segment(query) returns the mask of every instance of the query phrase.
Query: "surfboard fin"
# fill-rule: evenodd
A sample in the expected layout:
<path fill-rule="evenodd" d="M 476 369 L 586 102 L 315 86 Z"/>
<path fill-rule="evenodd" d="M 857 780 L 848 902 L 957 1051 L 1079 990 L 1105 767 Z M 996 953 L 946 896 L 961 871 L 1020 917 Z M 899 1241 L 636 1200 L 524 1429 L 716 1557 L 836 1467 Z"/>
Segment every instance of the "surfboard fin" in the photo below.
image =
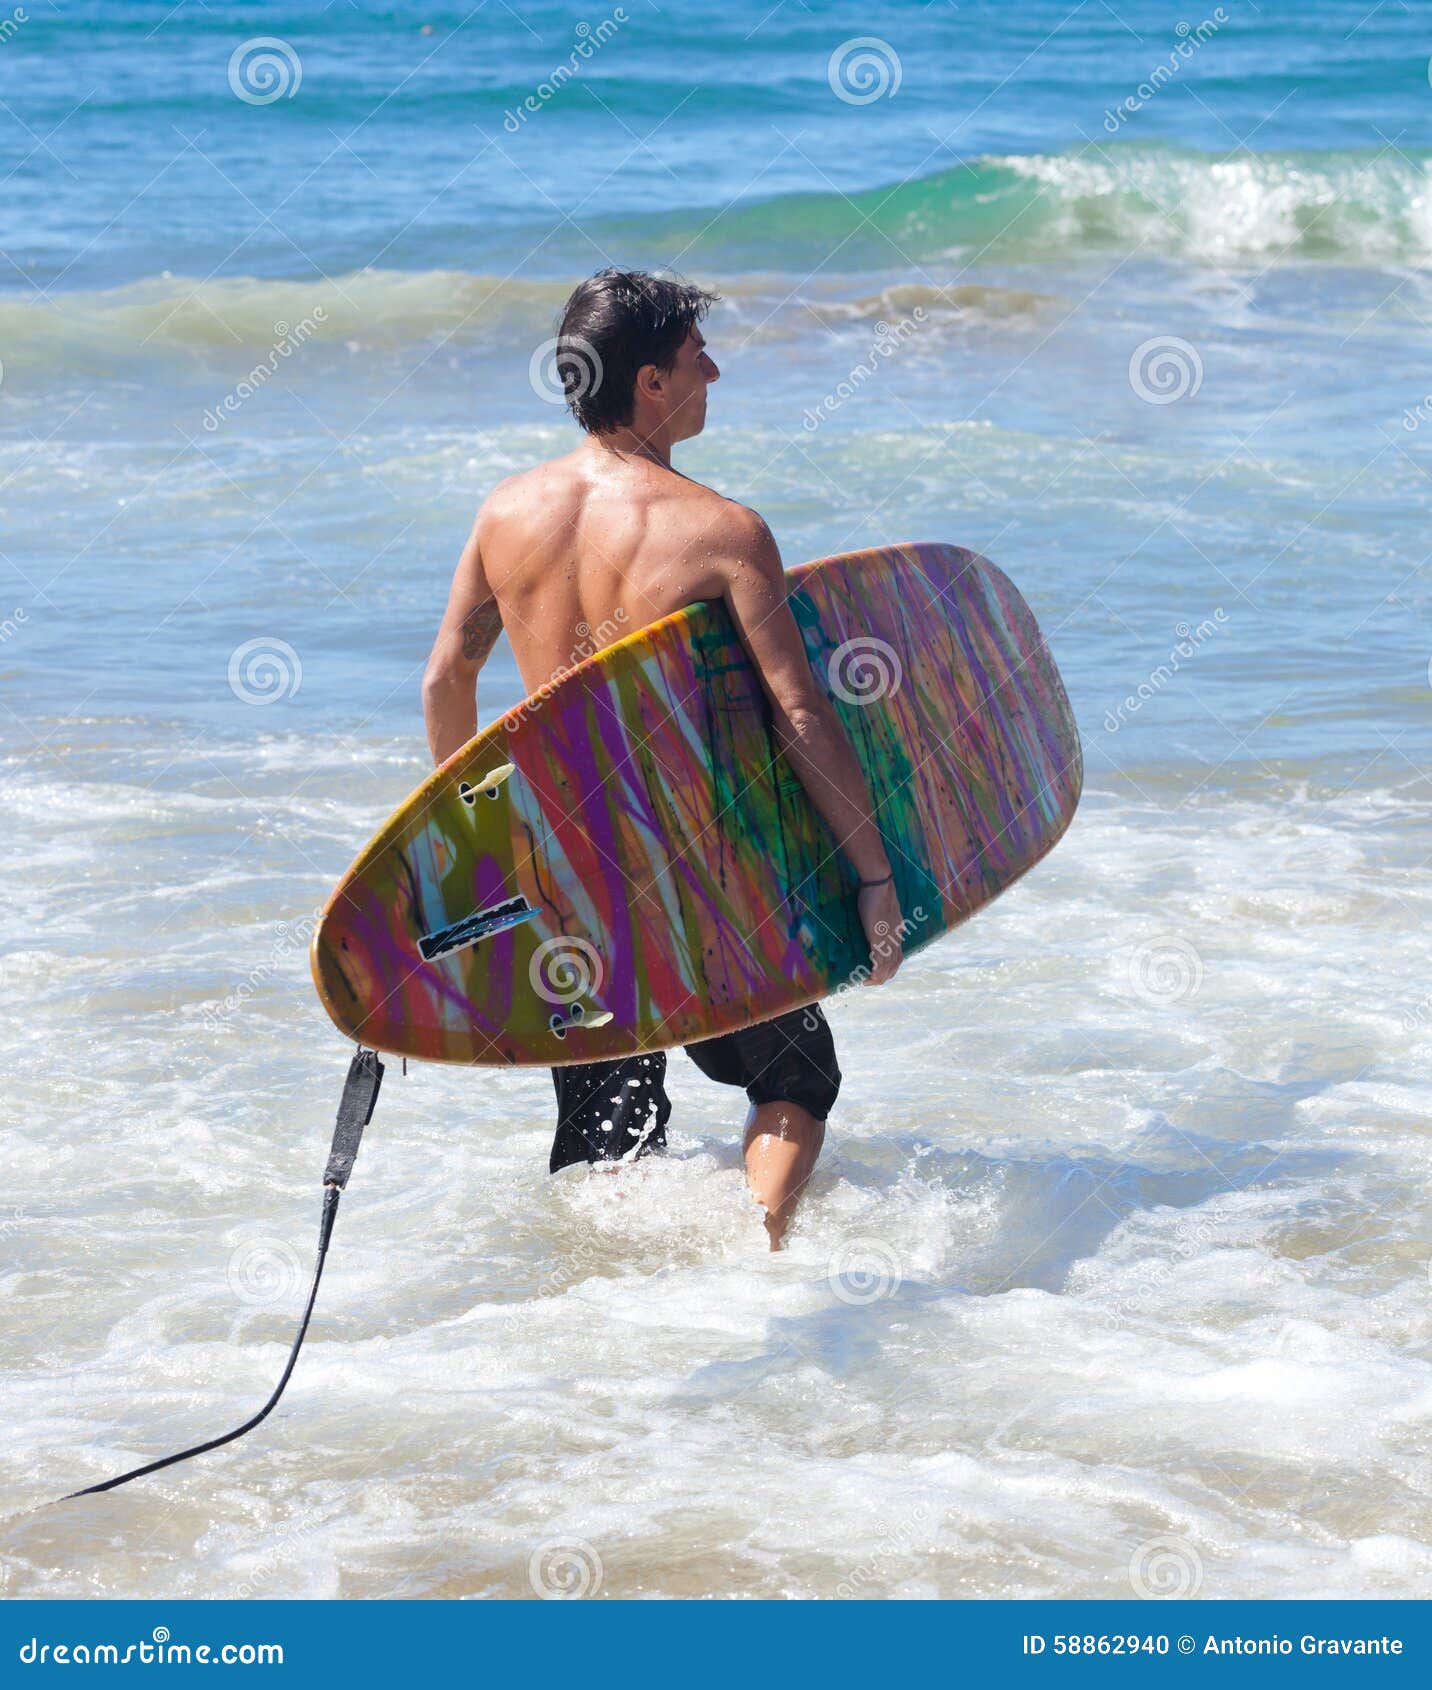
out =
<path fill-rule="evenodd" d="M 549 1028 L 559 1039 L 565 1039 L 568 1031 L 574 1027 L 595 1029 L 608 1024 L 613 1020 L 612 1012 L 598 1009 L 590 1013 L 582 1002 L 574 1002 L 566 1007 L 566 1012 L 554 1011 L 549 1018 Z"/>
<path fill-rule="evenodd" d="M 459 795 L 463 802 L 471 808 L 475 808 L 479 795 L 496 800 L 500 786 L 515 772 L 516 765 L 509 762 L 495 768 L 475 782 L 460 782 L 458 788 Z"/>

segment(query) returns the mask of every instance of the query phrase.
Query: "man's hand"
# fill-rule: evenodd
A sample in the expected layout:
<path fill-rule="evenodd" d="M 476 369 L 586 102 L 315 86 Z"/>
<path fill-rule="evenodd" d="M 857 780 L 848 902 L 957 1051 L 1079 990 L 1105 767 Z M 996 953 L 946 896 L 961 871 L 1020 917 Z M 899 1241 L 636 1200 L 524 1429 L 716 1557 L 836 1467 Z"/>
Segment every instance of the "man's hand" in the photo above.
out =
<path fill-rule="evenodd" d="M 865 983 L 871 985 L 883 984 L 893 978 L 900 966 L 903 956 L 903 919 L 893 880 L 882 885 L 862 888 L 858 895 L 858 911 L 871 951 L 870 971 Z"/>

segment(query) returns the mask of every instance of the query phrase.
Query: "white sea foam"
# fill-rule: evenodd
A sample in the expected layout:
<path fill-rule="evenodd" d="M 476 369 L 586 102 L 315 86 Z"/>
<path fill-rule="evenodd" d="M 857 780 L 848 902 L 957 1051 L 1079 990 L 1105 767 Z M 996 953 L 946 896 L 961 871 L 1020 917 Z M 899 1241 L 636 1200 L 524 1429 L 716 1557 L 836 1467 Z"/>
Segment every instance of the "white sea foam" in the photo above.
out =
<path fill-rule="evenodd" d="M 315 1329 L 283 1413 L 246 1443 L 123 1493 L 14 1523 L 5 1548 L 12 1592 L 59 1594 L 526 1595 L 532 1551 L 555 1538 L 596 1556 L 604 1594 L 1129 1595 L 1131 1559 L 1155 1539 L 1175 1538 L 1208 1594 L 1415 1594 L 1425 1581 L 1428 1480 L 1417 1450 L 1429 1402 L 1425 1125 L 1432 1102 L 1396 1008 L 1422 989 L 1428 941 L 1405 927 L 1400 887 L 1411 839 L 1367 818 L 1412 814 L 1405 793 L 1209 800 L 1175 811 L 1094 789 L 1071 836 L 1038 872 L 958 936 L 912 959 L 893 988 L 846 997 L 830 1011 L 847 1080 L 824 1161 L 783 1256 L 769 1257 L 739 1169 L 739 1101 L 672 1052 L 673 1156 L 610 1174 L 544 1174 L 553 1098 L 546 1073 L 392 1069 L 344 1210 Z M 258 848 L 269 891 L 196 882 L 183 920 L 169 919 L 195 808 L 154 794 L 170 828 L 148 877 L 96 920 L 84 888 L 127 813 L 111 801 L 54 893 L 54 939 L 12 946 L 3 966 L 28 999 L 5 1033 L 12 1207 L 1 1216 L 10 1405 L 3 1499 L 13 1510 L 242 1419 L 277 1375 L 310 1260 L 317 1175 L 344 1054 L 312 1000 L 297 951 L 221 1029 L 183 1011 L 197 985 L 240 976 L 265 956 L 264 923 L 215 917 L 216 892 L 279 920 L 289 902 L 279 837 Z M 1148 933 L 1173 931 L 1198 947 L 1203 972 L 1185 997 L 1150 1004 L 1126 961 Z M 67 818 L 11 786 L 38 849 L 73 835 Z M 1178 857 L 1177 881 L 1156 881 L 1143 865 Z"/>

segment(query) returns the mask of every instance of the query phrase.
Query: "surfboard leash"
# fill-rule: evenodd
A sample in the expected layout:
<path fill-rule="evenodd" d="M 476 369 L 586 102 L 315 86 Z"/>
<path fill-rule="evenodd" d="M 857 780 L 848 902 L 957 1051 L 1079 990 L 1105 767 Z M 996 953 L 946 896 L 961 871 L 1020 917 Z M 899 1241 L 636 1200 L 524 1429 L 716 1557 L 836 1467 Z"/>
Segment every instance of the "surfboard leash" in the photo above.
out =
<path fill-rule="evenodd" d="M 311 1320 L 340 1199 L 349 1177 L 366 1127 L 374 1111 L 385 1068 L 376 1051 L 360 1047 L 351 1062 L 337 1114 L 334 1135 L 324 1177 L 324 1191 L 317 1255 L 311 1287 L 300 1325 L 277 1386 L 263 1406 L 243 1424 L 225 1434 L 61 1497 L 66 1500 L 107 1491 L 232 1442 L 256 1428 L 278 1404 L 293 1372 Z"/>

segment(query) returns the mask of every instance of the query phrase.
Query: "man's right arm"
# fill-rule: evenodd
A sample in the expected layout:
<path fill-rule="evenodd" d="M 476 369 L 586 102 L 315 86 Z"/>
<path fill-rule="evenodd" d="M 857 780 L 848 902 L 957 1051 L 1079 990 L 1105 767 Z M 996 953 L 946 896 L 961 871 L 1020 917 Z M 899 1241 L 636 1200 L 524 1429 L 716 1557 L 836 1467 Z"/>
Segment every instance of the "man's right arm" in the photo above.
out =
<path fill-rule="evenodd" d="M 767 525 L 754 513 L 738 506 L 721 566 L 726 603 L 772 707 L 774 732 L 814 805 L 833 833 L 862 881 L 885 881 L 892 873 L 878 827 L 873 818 L 869 791 L 856 754 L 827 696 L 813 674 L 801 635 L 787 601 L 785 573 L 778 547 Z M 894 975 L 901 961 L 901 914 L 892 882 L 860 892 L 859 912 L 872 949 L 871 983 L 882 983 Z"/>
<path fill-rule="evenodd" d="M 481 551 L 483 514 L 480 510 L 455 572 L 448 604 L 425 670 L 422 690 L 423 708 L 429 743 L 435 765 L 440 765 L 477 733 L 476 680 L 502 630 L 501 616 L 484 570 Z"/>

